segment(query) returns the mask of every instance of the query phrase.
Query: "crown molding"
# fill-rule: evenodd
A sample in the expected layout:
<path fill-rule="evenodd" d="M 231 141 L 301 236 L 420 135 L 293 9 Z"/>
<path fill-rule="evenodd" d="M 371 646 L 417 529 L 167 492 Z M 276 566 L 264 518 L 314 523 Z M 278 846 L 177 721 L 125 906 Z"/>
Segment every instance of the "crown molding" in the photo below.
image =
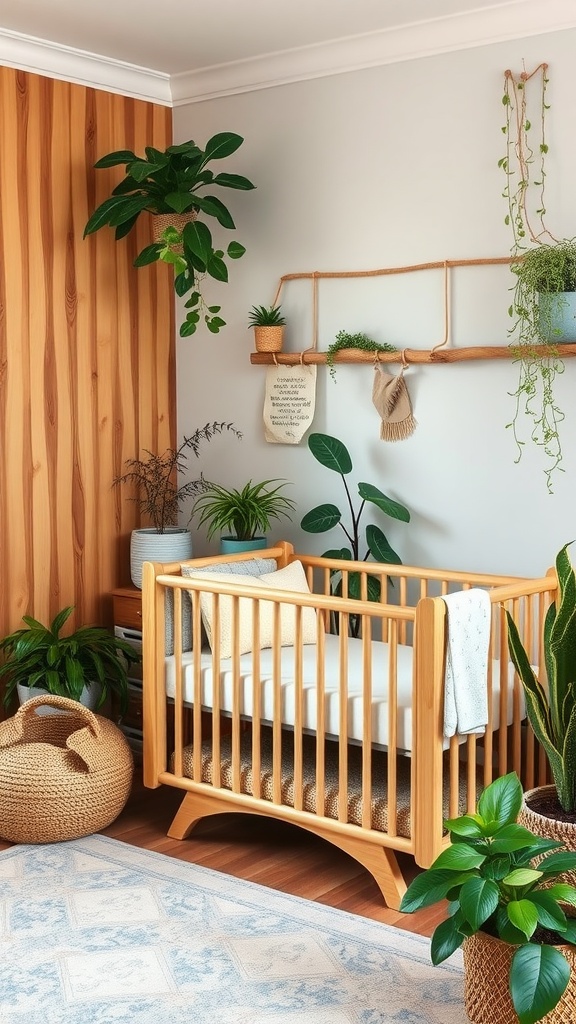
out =
<path fill-rule="evenodd" d="M 532 36 L 576 28 L 576 5 L 572 0 L 507 0 L 490 7 L 398 26 L 388 29 L 277 52 L 173 75 L 142 67 L 0 28 L 0 64 L 167 106 L 177 106 L 339 74 Z"/>
<path fill-rule="evenodd" d="M 89 87 L 122 94 L 130 97 L 163 105 L 171 106 L 170 75 L 102 56 L 0 28 L 0 64 Z"/>
<path fill-rule="evenodd" d="M 509 0 L 486 9 L 478 9 L 383 30 L 214 66 L 171 76 L 172 105 L 177 106 L 323 77 L 431 56 L 452 51 L 477 47 L 509 40 L 576 28 L 576 6 L 572 0 Z"/>

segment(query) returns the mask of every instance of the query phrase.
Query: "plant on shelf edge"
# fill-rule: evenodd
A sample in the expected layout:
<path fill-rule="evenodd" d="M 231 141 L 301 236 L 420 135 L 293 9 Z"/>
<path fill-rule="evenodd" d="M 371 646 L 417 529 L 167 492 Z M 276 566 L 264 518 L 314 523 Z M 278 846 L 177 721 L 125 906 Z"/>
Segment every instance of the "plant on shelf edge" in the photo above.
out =
<path fill-rule="evenodd" d="M 250 481 L 241 489 L 228 489 L 216 483 L 206 483 L 203 494 L 199 497 L 193 508 L 192 515 L 199 515 L 199 526 L 208 525 L 207 536 L 210 540 L 217 532 L 228 532 L 230 537 L 240 541 L 250 541 L 267 532 L 271 524 L 271 520 L 289 516 L 295 507 L 295 503 L 280 492 L 287 482 L 270 479 L 255 484 Z M 278 485 L 271 488 L 272 483 Z"/>
<path fill-rule="evenodd" d="M 140 459 L 127 459 L 127 472 L 113 480 L 115 485 L 127 483 L 136 485 L 137 493 L 129 499 L 137 503 L 140 513 L 148 519 L 159 534 L 164 533 L 167 527 L 176 525 L 179 513 L 187 500 L 206 490 L 208 485 L 202 476 L 198 479 L 179 484 L 179 476 L 185 472 L 189 452 L 198 457 L 201 444 L 226 431 L 241 439 L 242 435 L 231 423 L 213 422 L 195 430 L 178 448 L 168 448 L 161 455 L 145 450 L 145 457 Z"/>
<path fill-rule="evenodd" d="M 436 928 L 431 941 L 431 957 L 434 964 L 440 964 L 464 944 L 466 984 L 466 1003 L 474 1001 L 474 979 L 466 964 L 466 944 L 474 936 L 486 934 L 514 948 L 509 974 L 509 990 L 512 1003 L 520 1024 L 535 1024 L 558 1005 L 571 979 L 571 966 L 559 947 L 576 947 L 576 921 L 568 917 L 564 908 L 576 906 L 576 888 L 554 881 L 563 872 L 576 866 L 576 853 L 556 852 L 562 844 L 535 835 L 515 822 L 522 803 L 522 787 L 515 772 L 497 779 L 486 788 L 479 798 L 477 812 L 445 821 L 451 843 L 429 868 L 415 878 L 402 899 L 400 910 L 408 914 L 448 899 L 447 918 Z M 489 978 L 495 1006 L 502 1005 L 488 958 L 483 973 Z M 501 1018 L 487 1005 L 487 1019 L 495 1021 L 512 1019 L 503 1008 Z M 544 856 L 536 870 L 531 862 L 537 856 Z"/>
<path fill-rule="evenodd" d="M 554 471 L 561 471 L 562 448 L 559 428 L 564 416 L 555 396 L 555 381 L 564 369 L 559 347 L 567 339 L 559 325 L 568 307 L 567 294 L 576 289 L 576 239 L 556 239 L 545 225 L 546 205 L 545 193 L 548 146 L 545 130 L 548 105 L 546 101 L 547 65 L 542 63 L 531 73 L 514 74 L 506 70 L 503 100 L 507 123 L 501 128 L 506 137 L 506 154 L 498 161 L 507 178 L 503 194 L 508 207 L 505 222 L 512 230 L 511 269 L 514 279 L 512 300 L 508 311 L 513 323 L 509 332 L 511 352 L 519 367 L 518 385 L 512 395 L 516 399 L 513 419 L 507 426 L 512 430 L 520 459 L 525 441 L 520 437 L 519 414 L 524 413 L 532 422 L 530 439 L 543 449 L 547 462 L 545 471 L 548 490 L 551 494 Z M 534 118 L 529 112 L 527 98 L 529 83 L 535 78 L 540 84 L 540 99 Z"/>
<path fill-rule="evenodd" d="M 334 358 L 337 352 L 346 349 L 357 349 L 361 351 L 373 352 L 376 356 L 377 353 L 388 353 L 397 352 L 397 348 L 389 343 L 378 343 L 371 339 L 367 334 L 360 332 L 352 334 L 341 329 L 336 335 L 335 341 L 329 345 L 326 354 L 326 363 L 329 368 L 330 375 L 335 382 L 336 378 L 336 372 Z"/>
<path fill-rule="evenodd" d="M 115 151 L 99 159 L 94 166 L 99 169 L 125 164 L 126 175 L 114 188 L 110 197 L 98 206 L 86 224 L 84 235 L 88 235 L 107 225 L 114 228 L 117 241 L 129 233 L 144 211 L 157 215 L 176 215 L 177 220 L 162 231 L 160 239 L 146 246 L 135 259 L 134 266 L 141 267 L 158 260 L 171 264 L 175 270 L 174 289 L 180 297 L 188 296 L 185 306 L 188 311 L 180 329 L 180 336 L 190 336 L 195 332 L 202 315 L 209 332 L 216 334 L 226 323 L 219 315 L 221 306 L 207 306 L 202 295 L 202 281 L 207 275 L 220 282 L 228 282 L 228 271 L 225 258 L 239 259 L 246 250 L 238 241 L 230 242 L 226 251 L 214 247 L 211 231 L 200 218 L 203 214 L 212 217 L 225 229 L 234 229 L 235 225 L 229 210 L 217 196 L 199 193 L 207 188 L 217 187 L 246 191 L 256 187 L 245 176 L 223 172 L 215 174 L 207 167 L 210 162 L 230 157 L 245 140 L 235 133 L 222 132 L 209 139 L 202 151 L 193 140 L 160 151 L 148 146 L 144 158 L 128 150 Z M 179 224 L 180 215 L 187 215 L 190 219 L 182 228 Z"/>
<path fill-rule="evenodd" d="M 83 690 L 95 684 L 99 685 L 100 693 L 96 707 L 100 709 L 109 694 L 118 695 L 120 713 L 125 714 L 128 701 L 128 687 L 127 666 L 140 660 L 140 656 L 131 644 L 117 637 L 107 629 L 97 626 L 82 626 L 68 636 L 60 636 L 61 630 L 73 611 L 73 605 L 60 610 L 48 627 L 30 616 L 22 616 L 28 628 L 21 628 L 0 640 L 0 648 L 6 659 L 0 670 L 0 680 L 6 680 L 4 706 L 9 706 L 18 687 L 38 689 L 79 701 Z"/>
<path fill-rule="evenodd" d="M 372 484 L 362 482 L 358 483 L 358 494 L 361 499 L 360 507 L 356 508 L 346 479 L 353 469 L 350 453 L 342 441 L 333 436 L 319 433 L 311 433 L 308 439 L 308 446 L 313 456 L 323 466 L 341 475 L 351 520 L 347 526 L 342 520 L 342 511 L 333 503 L 324 503 L 312 509 L 301 520 L 301 529 L 314 534 L 324 533 L 339 525 L 351 546 L 328 550 L 323 553 L 323 557 L 356 561 L 367 560 L 370 556 L 377 561 L 387 564 L 402 564 L 402 560 L 392 548 L 382 530 L 374 524 L 367 525 L 364 533 L 367 551 L 361 555 L 360 522 L 367 502 L 376 507 L 390 517 L 408 523 L 410 519 L 410 513 L 406 507 L 390 498 Z M 376 601 L 380 599 L 380 582 L 374 577 L 368 575 L 368 598 Z M 357 573 L 349 573 L 349 596 L 360 598 L 359 578 Z M 335 593 L 339 592 L 340 585 L 336 579 Z"/>

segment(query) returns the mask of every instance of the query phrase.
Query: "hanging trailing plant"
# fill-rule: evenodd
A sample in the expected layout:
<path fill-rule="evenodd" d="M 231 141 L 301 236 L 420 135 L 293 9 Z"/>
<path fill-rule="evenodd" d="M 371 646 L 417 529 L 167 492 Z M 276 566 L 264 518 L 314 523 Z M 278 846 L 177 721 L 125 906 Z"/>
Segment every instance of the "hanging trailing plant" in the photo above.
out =
<path fill-rule="evenodd" d="M 562 448 L 559 428 L 564 416 L 555 396 L 555 381 L 565 370 L 559 347 L 565 337 L 558 321 L 569 305 L 565 294 L 576 291 L 576 239 L 557 239 L 546 227 L 546 160 L 548 153 L 546 130 L 548 66 L 541 63 L 533 72 L 516 75 L 510 70 L 505 71 L 503 102 L 506 118 L 502 131 L 506 138 L 506 154 L 498 161 L 507 178 L 503 193 L 507 206 L 505 221 L 512 231 L 511 268 L 514 278 L 512 301 L 508 310 L 512 323 L 509 332 L 511 351 L 519 369 L 518 385 L 512 395 L 515 399 L 514 416 L 507 426 L 513 432 L 520 460 L 525 442 L 520 429 L 520 416 L 525 413 L 531 421 L 530 439 L 543 449 L 547 462 L 545 473 L 548 490 L 551 494 L 554 471 L 562 471 Z M 536 104 L 528 100 L 529 83 L 539 86 Z M 528 109 L 536 106 L 534 117 Z"/>

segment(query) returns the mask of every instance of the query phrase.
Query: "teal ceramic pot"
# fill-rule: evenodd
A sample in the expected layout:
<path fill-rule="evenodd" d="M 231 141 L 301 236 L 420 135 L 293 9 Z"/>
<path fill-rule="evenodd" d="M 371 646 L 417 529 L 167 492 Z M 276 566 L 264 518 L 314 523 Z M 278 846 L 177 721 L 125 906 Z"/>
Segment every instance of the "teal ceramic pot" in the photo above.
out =
<path fill-rule="evenodd" d="M 565 292 L 563 293 L 543 293 L 539 295 L 540 315 L 540 325 L 542 333 L 551 344 L 576 341 L 576 292 Z"/>
<path fill-rule="evenodd" d="M 221 554 L 235 554 L 243 552 L 264 549 L 269 545 L 266 537 L 257 537 L 251 540 L 240 540 L 230 537 L 222 537 L 220 543 L 220 550 Z"/>

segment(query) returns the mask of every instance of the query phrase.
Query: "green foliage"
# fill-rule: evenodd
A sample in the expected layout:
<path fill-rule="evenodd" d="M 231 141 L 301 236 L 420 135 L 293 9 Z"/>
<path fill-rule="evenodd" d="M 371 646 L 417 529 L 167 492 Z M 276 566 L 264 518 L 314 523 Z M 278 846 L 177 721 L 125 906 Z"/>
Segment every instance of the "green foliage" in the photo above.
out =
<path fill-rule="evenodd" d="M 324 467 L 341 475 L 351 519 L 348 525 L 343 522 L 341 510 L 333 503 L 324 503 L 312 509 L 301 520 L 301 528 L 310 533 L 324 533 L 339 525 L 349 542 L 349 546 L 324 552 L 323 557 L 351 560 L 367 560 L 371 555 L 376 561 L 388 564 L 401 564 L 401 558 L 392 548 L 382 530 L 374 524 L 369 524 L 365 530 L 366 553 L 361 555 L 360 522 L 367 502 L 375 506 L 391 518 L 406 522 L 410 522 L 410 514 L 407 508 L 387 496 L 371 483 L 358 483 L 358 494 L 361 499 L 360 507 L 355 507 L 346 477 L 351 473 L 353 467 L 351 457 L 345 445 L 336 437 L 319 433 L 311 433 L 308 439 L 308 446 L 315 459 Z M 349 577 L 349 596 L 360 597 L 359 574 L 351 573 Z M 369 599 L 379 600 L 380 588 L 377 580 L 371 579 L 369 583 Z M 340 584 L 336 583 L 336 593 L 340 592 Z"/>
<path fill-rule="evenodd" d="M 141 514 L 149 519 L 158 533 L 164 533 L 166 528 L 177 524 L 178 515 L 187 500 L 196 496 L 206 490 L 208 486 L 203 477 L 179 485 L 179 475 L 185 472 L 190 451 L 198 458 L 202 442 L 209 442 L 214 436 L 229 431 L 239 439 L 243 436 L 231 423 L 213 422 L 195 430 L 193 434 L 185 438 L 179 448 L 169 448 L 159 455 L 145 449 L 145 458 L 127 460 L 128 471 L 114 480 L 114 485 L 125 483 L 136 485 L 137 494 L 129 499 L 137 503 Z"/>
<path fill-rule="evenodd" d="M 262 306 L 253 306 L 249 314 L 249 327 L 260 326 L 283 326 L 287 321 L 281 312 L 281 306 L 272 306 L 268 307 Z"/>
<path fill-rule="evenodd" d="M 192 515 L 199 515 L 199 525 L 208 524 L 207 536 L 210 540 L 215 533 L 228 531 L 233 538 L 240 540 L 251 540 L 258 536 L 267 532 L 273 519 L 288 518 L 295 507 L 295 503 L 280 492 L 286 483 L 271 479 L 255 484 L 250 481 L 241 489 L 228 489 L 216 483 L 207 484 L 205 490 L 195 504 Z M 277 486 L 270 489 L 270 485 L 277 483 Z"/>
<path fill-rule="evenodd" d="M 342 330 L 337 333 L 335 341 L 330 344 L 327 350 L 326 357 L 326 362 L 328 366 L 331 377 L 335 380 L 336 376 L 334 357 L 338 351 L 344 349 L 355 348 L 362 351 L 366 351 L 375 353 L 396 352 L 397 350 L 393 345 L 386 343 L 378 343 L 369 338 L 365 333 L 360 332 L 353 334 Z"/>
<path fill-rule="evenodd" d="M 543 686 L 535 675 L 513 619 L 507 611 L 510 653 L 524 689 L 528 716 L 534 732 L 546 752 L 561 807 L 568 812 L 576 812 L 576 576 L 564 545 L 556 557 L 556 567 L 558 579 L 558 599 L 549 606 L 544 623 L 543 644 L 548 687 Z"/>
<path fill-rule="evenodd" d="M 561 873 L 576 868 L 576 853 L 556 852 L 562 844 L 536 836 L 515 822 L 523 799 L 518 775 L 512 773 L 494 781 L 480 796 L 476 813 L 449 820 L 445 823 L 450 835 L 451 845 L 441 853 L 430 868 L 416 877 L 403 897 L 400 909 L 408 914 L 448 898 L 448 918 L 437 927 L 432 938 L 431 957 L 435 966 L 448 958 L 470 935 L 483 931 L 517 947 L 510 969 L 510 993 L 520 1024 L 535 1024 L 559 1003 L 570 978 L 570 967 L 559 946 L 565 944 L 576 945 L 576 920 L 567 916 L 565 907 L 576 907 L 576 888 L 555 881 Z M 557 934 L 555 946 L 545 942 L 544 929 Z M 532 859 L 543 856 L 537 870 L 531 867 Z"/>
<path fill-rule="evenodd" d="M 193 214 L 197 217 L 180 231 L 174 226 L 169 226 L 163 233 L 161 240 L 145 247 L 135 259 L 134 266 L 141 267 L 160 259 L 173 266 L 175 271 L 175 290 L 180 297 L 192 292 L 186 304 L 188 312 L 180 328 L 180 336 L 189 336 L 195 332 L 202 316 L 209 331 L 216 334 L 226 323 L 218 314 L 221 307 L 207 306 L 202 297 L 200 284 L 206 275 L 222 282 L 227 282 L 229 273 L 224 258 L 239 259 L 246 250 L 238 241 L 230 242 L 226 251 L 215 248 L 210 229 L 201 219 L 202 215 L 212 217 L 225 229 L 234 229 L 235 225 L 229 210 L 217 196 L 202 194 L 204 189 L 215 187 L 246 191 L 256 187 L 245 176 L 227 173 L 215 173 L 207 167 L 212 161 L 227 158 L 237 151 L 244 139 L 235 133 L 222 132 L 209 139 L 204 150 L 200 149 L 193 140 L 169 147 L 163 152 L 146 146 L 146 157 L 140 157 L 128 150 L 115 151 L 96 161 L 95 168 L 108 168 L 124 164 L 126 175 L 113 190 L 111 196 L 98 206 L 86 224 L 84 237 L 106 226 L 114 227 L 116 240 L 120 240 L 132 230 L 140 214 L 145 211 L 155 214 Z"/>
<path fill-rule="evenodd" d="M 561 332 L 556 326 L 558 304 L 546 300 L 547 295 L 576 291 L 576 239 L 556 239 L 548 230 L 545 223 L 546 207 L 545 190 L 547 175 L 546 164 L 548 149 L 545 135 L 547 104 L 547 66 L 542 64 L 531 75 L 524 72 L 517 78 L 507 70 L 503 100 L 507 123 L 501 128 L 506 138 L 506 154 L 498 162 L 507 179 L 503 193 L 507 207 L 505 221 L 512 231 L 511 254 L 515 259 L 510 268 L 514 276 L 513 297 L 508 311 L 512 321 L 509 331 L 511 349 L 519 372 L 517 387 L 511 394 L 515 401 L 513 420 L 506 426 L 512 430 L 518 452 L 516 463 L 521 459 L 524 445 L 520 431 L 520 414 L 524 413 L 530 420 L 530 440 L 542 449 L 546 458 L 545 473 L 548 490 L 551 494 L 554 471 L 561 470 L 563 456 L 559 428 L 565 416 L 555 399 L 555 380 L 565 369 L 557 346 Z M 529 83 L 533 80 L 541 85 L 537 116 L 531 117 L 528 112 Z"/>
<path fill-rule="evenodd" d="M 107 629 L 96 626 L 83 626 L 68 636 L 61 636 L 60 632 L 73 610 L 73 605 L 60 610 L 48 628 L 32 617 L 22 616 L 28 627 L 19 629 L 0 640 L 0 648 L 6 659 L 0 670 L 0 679 L 6 682 L 4 704 L 8 707 L 11 703 L 18 684 L 28 687 L 36 687 L 49 693 L 79 700 L 83 688 L 95 683 L 102 685 L 98 706 L 102 705 L 110 692 L 118 695 L 122 714 L 126 711 L 128 694 L 127 665 L 139 661 L 140 657 L 129 643 L 118 638 Z"/>

